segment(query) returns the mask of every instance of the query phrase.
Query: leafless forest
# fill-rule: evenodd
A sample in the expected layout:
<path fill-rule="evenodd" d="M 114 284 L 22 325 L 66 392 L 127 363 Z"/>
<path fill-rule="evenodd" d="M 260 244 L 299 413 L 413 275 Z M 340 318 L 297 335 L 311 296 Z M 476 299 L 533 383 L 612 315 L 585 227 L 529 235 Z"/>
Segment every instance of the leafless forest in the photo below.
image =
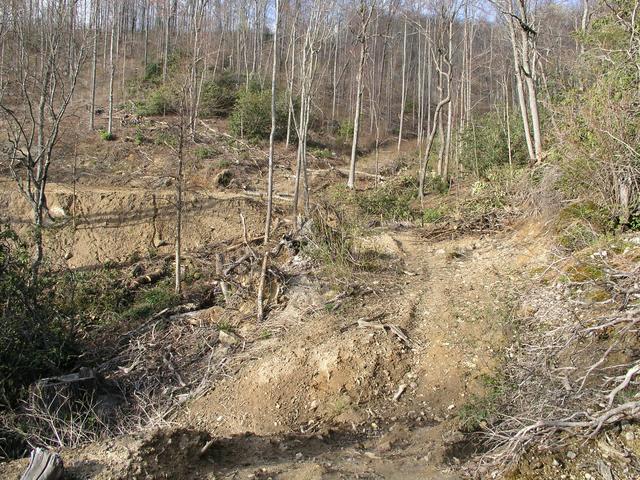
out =
<path fill-rule="evenodd" d="M 640 41 L 638 0 L 0 0 L 0 478 L 59 479 L 63 471 L 72 478 L 327 478 L 575 478 L 632 479 L 640 476 L 640 345 L 638 336 L 640 305 Z"/>

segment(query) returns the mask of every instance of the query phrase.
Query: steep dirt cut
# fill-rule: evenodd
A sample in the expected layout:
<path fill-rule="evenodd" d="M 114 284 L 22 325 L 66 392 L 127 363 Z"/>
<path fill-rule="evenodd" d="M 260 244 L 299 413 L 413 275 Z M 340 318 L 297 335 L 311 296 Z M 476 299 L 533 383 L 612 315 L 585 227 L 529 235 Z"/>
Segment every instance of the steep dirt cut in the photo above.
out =
<path fill-rule="evenodd" d="M 50 213 L 54 220 L 53 226 L 45 231 L 45 247 L 48 251 L 48 258 L 54 261 L 66 260 L 66 265 L 72 268 L 98 266 L 108 263 L 125 264 L 138 257 L 172 253 L 175 228 L 175 191 L 167 188 L 153 189 L 103 186 L 105 187 L 78 186 L 75 191 L 67 184 L 50 184 L 47 193 Z M 183 248 L 187 251 L 193 251 L 205 246 L 242 237 L 240 213 L 244 214 L 249 230 L 260 229 L 263 214 L 261 204 L 253 198 L 240 193 L 198 190 L 185 192 L 183 222 Z M 30 208 L 11 182 L 0 183 L 0 211 L 4 212 L 2 220 L 25 229 L 30 220 Z"/>

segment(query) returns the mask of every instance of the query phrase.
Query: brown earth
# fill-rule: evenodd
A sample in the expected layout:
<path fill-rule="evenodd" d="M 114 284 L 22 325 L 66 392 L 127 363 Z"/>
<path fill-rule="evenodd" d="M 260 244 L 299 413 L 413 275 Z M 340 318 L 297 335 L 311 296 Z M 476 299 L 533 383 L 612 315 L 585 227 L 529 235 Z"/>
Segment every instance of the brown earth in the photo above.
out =
<path fill-rule="evenodd" d="M 456 429 L 456 413 L 474 395 L 482 392 L 482 377 L 491 376 L 506 338 L 500 319 L 506 318 L 509 301 L 502 296 L 512 282 L 522 282 L 519 272 L 537 263 L 544 248 L 537 232 L 524 229 L 494 237 L 469 237 L 432 244 L 415 228 L 394 230 L 383 228 L 371 232 L 366 245 L 387 255 L 394 268 L 349 278 L 350 294 L 341 297 L 344 284 L 328 285 L 311 269 L 298 266 L 295 282 L 288 291 L 289 302 L 282 310 L 273 312 L 262 326 L 250 317 L 230 314 L 230 320 L 245 342 L 230 349 L 243 359 L 204 396 L 188 404 L 175 421 L 180 430 L 122 438 L 62 454 L 77 478 L 390 478 L 458 478 L 455 464 L 475 450 Z M 358 319 L 399 326 L 408 343 L 390 331 L 372 326 L 358 327 Z M 16 478 L 25 461 L 0 467 L 6 478 Z M 217 439 L 205 456 L 197 455 L 209 437 Z"/>
<path fill-rule="evenodd" d="M 477 444 L 459 431 L 461 409 L 485 390 L 486 381 L 495 375 L 509 340 L 508 320 L 517 306 L 517 290 L 526 290 L 531 284 L 527 273 L 545 263 L 549 245 L 542 227 L 533 221 L 498 233 L 462 235 L 441 242 L 428 239 L 423 228 L 395 225 L 372 228 L 357 243 L 359 250 L 372 251 L 381 261 L 374 271 L 340 272 L 324 271 L 300 254 L 279 265 L 288 278 L 283 300 L 260 325 L 256 323 L 252 303 L 221 312 L 219 307 L 203 311 L 163 332 L 172 335 L 175 350 L 194 336 L 212 342 L 210 356 L 188 366 L 183 378 L 202 379 L 215 370 L 215 381 L 157 429 L 116 438 L 61 452 L 71 478 L 114 479 L 156 479 L 169 478 L 222 479 L 418 479 L 451 480 L 462 478 L 461 464 L 477 450 Z M 153 161 L 144 180 L 129 178 L 125 183 L 110 175 L 93 182 L 87 174 L 74 188 L 60 173 L 60 183 L 51 183 L 47 194 L 57 226 L 47 229 L 47 248 L 52 258 L 65 259 L 68 267 L 89 267 L 111 262 L 125 264 L 140 256 L 171 254 L 174 228 L 173 188 Z M 252 161 L 233 147 L 231 166 L 235 183 L 220 188 L 214 181 L 221 168 L 212 168 L 207 175 L 188 174 L 184 243 L 187 254 L 203 247 L 242 239 L 240 212 L 245 215 L 250 237 L 261 232 L 264 206 L 257 192 L 264 180 L 260 167 L 251 167 Z M 27 206 L 9 180 L 0 183 L 0 210 L 13 225 L 25 225 L 30 215 Z M 344 159 L 315 163 L 310 185 L 316 191 L 343 179 Z M 277 170 L 278 217 L 288 214 L 292 172 L 288 167 Z M 25 459 L 0 465 L 0 478 L 18 479 L 26 464 Z M 379 155 L 380 171 L 394 167 L 396 148 L 387 148 Z M 375 172 L 373 155 L 358 166 L 369 174 Z M 215 331 L 215 339 L 199 333 L 198 329 Z M 361 179 L 360 187 L 371 186 L 372 178 Z M 225 340 L 212 324 L 221 329 L 223 315 Z M 134 148 L 122 142 L 119 148 Z M 219 141 L 220 132 L 210 134 Z"/>

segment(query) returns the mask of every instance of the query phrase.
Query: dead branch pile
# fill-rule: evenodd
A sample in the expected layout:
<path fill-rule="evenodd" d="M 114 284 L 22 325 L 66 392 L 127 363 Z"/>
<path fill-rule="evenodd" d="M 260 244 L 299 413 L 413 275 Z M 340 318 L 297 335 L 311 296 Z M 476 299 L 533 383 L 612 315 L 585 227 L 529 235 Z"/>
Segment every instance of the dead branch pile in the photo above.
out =
<path fill-rule="evenodd" d="M 231 351 L 244 348 L 245 339 L 228 329 L 231 315 L 242 316 L 255 322 L 253 314 L 260 285 L 262 285 L 262 315 L 281 304 L 287 278 L 279 269 L 275 261 L 284 252 L 296 252 L 296 242 L 286 235 L 269 245 L 256 245 L 256 239 L 250 239 L 245 231 L 242 243 L 218 249 L 210 255 L 194 255 L 193 260 L 210 264 L 211 292 L 209 299 L 215 306 L 204 309 L 197 305 L 188 305 L 162 311 L 123 337 L 125 341 L 117 353 L 100 367 L 100 371 L 108 381 L 118 385 L 127 403 L 123 408 L 123 422 L 119 430 L 130 431 L 149 426 L 161 425 L 170 421 L 177 408 L 188 399 L 196 398 L 206 393 L 217 377 L 233 374 L 237 366 Z"/>
<path fill-rule="evenodd" d="M 497 421 L 485 428 L 489 450 L 482 459 L 478 473 L 484 476 L 489 470 L 501 472 L 514 465 L 525 451 L 533 448 L 543 451 L 561 446 L 571 437 L 593 438 L 605 428 L 626 419 L 640 419 L 640 396 L 636 393 L 640 384 L 640 358 L 638 354 L 640 343 L 640 267 L 636 265 L 614 265 L 607 260 L 606 253 L 590 257 L 589 264 L 568 269 L 569 274 L 553 285 L 534 292 L 524 306 L 530 314 L 518 328 L 522 335 L 507 353 L 504 382 L 508 391 L 503 405 L 498 406 Z M 591 272 L 591 278 L 585 278 L 585 274 L 571 276 L 571 270 L 580 273 Z"/>
<path fill-rule="evenodd" d="M 496 208 L 495 210 L 475 214 L 471 213 L 463 213 L 433 224 L 426 228 L 423 235 L 426 239 L 436 242 L 456 239 L 468 234 L 487 234 L 501 231 L 508 227 L 519 215 L 517 211 L 513 209 Z"/>

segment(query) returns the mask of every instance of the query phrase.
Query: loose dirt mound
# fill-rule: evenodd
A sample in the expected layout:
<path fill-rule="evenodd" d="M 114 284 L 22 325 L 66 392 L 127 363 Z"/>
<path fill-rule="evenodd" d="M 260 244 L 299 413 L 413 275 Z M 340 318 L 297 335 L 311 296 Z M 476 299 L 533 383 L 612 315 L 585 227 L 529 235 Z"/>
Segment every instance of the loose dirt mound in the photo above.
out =
<path fill-rule="evenodd" d="M 413 465 L 415 472 L 399 478 L 423 478 L 427 471 L 447 470 L 442 464 L 446 455 L 461 456 L 471 453 L 470 445 L 458 444 L 462 437 L 455 429 L 454 418 L 460 407 L 483 388 L 483 377 L 491 375 L 505 338 L 501 321 L 510 314 L 508 298 L 502 297 L 523 267 L 535 264 L 543 248 L 532 231 L 511 242 L 509 233 L 499 239 L 471 238 L 431 245 L 422 240 L 417 229 L 397 232 L 385 231 L 367 240 L 367 248 L 376 247 L 379 239 L 385 248 L 392 244 L 405 269 L 361 275 L 351 284 L 359 293 L 339 303 L 334 298 L 345 298 L 344 292 L 306 286 L 307 307 L 296 292 L 297 305 L 272 316 L 261 328 L 265 331 L 278 331 L 276 338 L 264 338 L 247 347 L 246 357 L 237 374 L 223 380 L 208 395 L 190 404 L 185 421 L 193 429 L 210 431 L 215 436 L 233 435 L 248 431 L 261 435 L 274 435 L 292 431 L 322 433 L 334 428 L 351 432 L 362 439 L 376 438 L 374 449 L 382 450 L 369 457 L 378 475 L 382 475 L 384 462 L 415 449 L 421 461 Z M 246 338 L 260 334 L 256 327 L 240 326 Z M 440 453 L 424 462 L 432 450 Z"/>

